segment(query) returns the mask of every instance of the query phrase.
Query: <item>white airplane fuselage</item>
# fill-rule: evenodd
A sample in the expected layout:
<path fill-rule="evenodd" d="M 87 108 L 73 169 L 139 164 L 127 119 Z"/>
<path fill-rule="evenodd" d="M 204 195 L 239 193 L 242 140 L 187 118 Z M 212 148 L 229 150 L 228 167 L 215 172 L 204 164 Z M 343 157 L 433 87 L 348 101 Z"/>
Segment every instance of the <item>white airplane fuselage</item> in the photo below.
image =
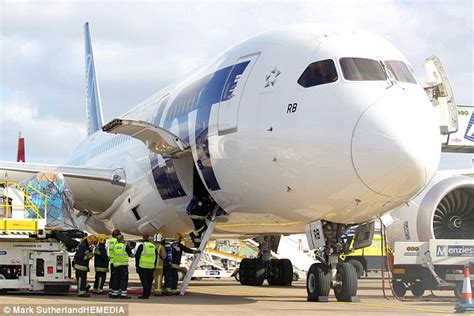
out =
<path fill-rule="evenodd" d="M 382 38 L 358 31 L 313 25 L 305 25 L 286 28 L 262 34 L 241 43 L 222 54 L 209 65 L 189 75 L 187 79 L 162 90 L 124 114 L 122 118 L 147 121 L 170 131 L 190 144 L 192 155 L 167 160 L 151 151 L 140 141 L 130 137 L 99 132 L 90 135 L 70 156 L 68 164 L 124 169 L 128 186 L 108 209 L 91 209 L 92 219 L 86 223 L 95 231 L 108 232 L 115 227 L 132 236 L 160 231 L 167 235 L 192 230 L 192 223 L 184 211 L 193 193 L 193 174 L 195 165 L 201 181 L 215 200 L 229 215 L 222 218 L 215 233 L 255 234 L 303 232 L 305 224 L 320 219 L 340 223 L 360 223 L 368 221 L 402 204 L 427 185 L 434 174 L 440 158 L 439 129 L 437 113 L 419 84 L 385 80 L 345 80 L 339 58 L 354 57 L 379 61 L 394 60 L 409 64 L 400 51 Z M 338 78 L 333 82 L 305 88 L 297 82 L 310 63 L 329 59 L 334 60 Z"/>

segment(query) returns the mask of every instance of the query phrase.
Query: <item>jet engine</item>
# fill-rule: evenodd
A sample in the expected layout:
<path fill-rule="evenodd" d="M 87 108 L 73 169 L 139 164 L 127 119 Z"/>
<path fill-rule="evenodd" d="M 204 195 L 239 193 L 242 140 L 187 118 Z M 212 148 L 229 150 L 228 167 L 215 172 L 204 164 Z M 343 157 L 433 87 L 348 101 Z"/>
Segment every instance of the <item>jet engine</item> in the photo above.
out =
<path fill-rule="evenodd" d="M 474 178 L 469 176 L 438 173 L 427 187 L 414 198 L 390 213 L 393 219 L 393 223 L 387 227 L 387 238 L 392 247 L 395 241 L 427 241 L 431 239 L 474 239 Z"/>

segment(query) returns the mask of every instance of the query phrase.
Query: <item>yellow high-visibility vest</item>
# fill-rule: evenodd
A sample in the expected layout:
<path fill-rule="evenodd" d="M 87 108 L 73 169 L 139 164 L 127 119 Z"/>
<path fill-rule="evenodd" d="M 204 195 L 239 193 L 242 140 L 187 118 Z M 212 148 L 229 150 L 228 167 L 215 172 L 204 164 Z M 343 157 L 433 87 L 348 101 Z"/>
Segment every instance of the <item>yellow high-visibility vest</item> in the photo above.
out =
<path fill-rule="evenodd" d="M 126 247 L 124 243 L 118 243 L 118 241 L 115 245 L 114 250 L 114 256 L 112 260 L 114 267 L 123 266 L 128 266 L 129 264 L 129 259 L 128 255 L 126 251 Z"/>
<path fill-rule="evenodd" d="M 113 237 L 109 240 L 108 247 L 108 251 L 110 260 L 113 264 L 112 258 L 113 260 L 114 254 L 114 248 L 117 243 L 117 238 Z"/>
<path fill-rule="evenodd" d="M 156 254 L 155 250 L 155 246 L 152 242 L 145 241 L 143 244 L 143 249 L 140 256 L 139 261 L 139 267 L 142 268 L 149 269 L 153 269 L 155 265 Z"/>

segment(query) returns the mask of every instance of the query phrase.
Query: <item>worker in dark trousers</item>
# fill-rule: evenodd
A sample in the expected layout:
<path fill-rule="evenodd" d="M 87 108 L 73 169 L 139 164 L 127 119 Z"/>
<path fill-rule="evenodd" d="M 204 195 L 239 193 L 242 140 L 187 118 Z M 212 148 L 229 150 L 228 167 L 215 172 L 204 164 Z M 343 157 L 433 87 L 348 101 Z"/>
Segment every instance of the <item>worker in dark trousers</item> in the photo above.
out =
<path fill-rule="evenodd" d="M 192 198 L 186 209 L 188 214 L 193 222 L 194 226 L 194 230 L 189 234 L 196 248 L 199 248 L 201 242 L 201 238 L 203 234 L 207 229 L 207 224 L 206 219 L 215 207 L 215 203 L 210 195 L 206 196 L 197 195 L 195 194 Z"/>
<path fill-rule="evenodd" d="M 109 271 L 109 259 L 106 248 L 105 244 L 107 240 L 107 235 L 103 234 L 98 234 L 98 245 L 94 248 L 94 254 L 95 280 L 93 289 L 93 293 L 98 294 L 103 294 L 103 288 L 105 281 L 107 272 Z"/>
<path fill-rule="evenodd" d="M 164 264 L 167 258 L 167 253 L 165 247 L 165 242 L 161 234 L 156 234 L 154 238 L 155 245 L 156 249 L 157 258 L 154 271 L 154 292 L 155 296 L 161 296 L 162 294 L 163 279 L 164 269 Z"/>
<path fill-rule="evenodd" d="M 141 283 L 143 288 L 143 294 L 137 298 L 141 299 L 148 299 L 150 295 L 153 282 L 153 273 L 156 263 L 157 257 L 155 245 L 149 241 L 149 235 L 144 233 L 142 244 L 139 245 L 135 254 L 135 265 L 140 278 Z"/>
<path fill-rule="evenodd" d="M 162 291 L 162 295 L 170 295 L 171 293 L 171 284 L 172 262 L 172 249 L 171 242 L 164 240 L 163 241 L 164 246 L 166 254 L 166 255 L 163 266 L 164 282 L 164 288 Z"/>
<path fill-rule="evenodd" d="M 112 297 L 111 289 L 115 286 L 113 283 L 115 270 L 114 267 L 113 263 L 114 253 L 114 248 L 117 242 L 117 237 L 121 234 L 120 230 L 117 229 L 112 232 L 112 236 L 109 240 L 108 245 L 108 250 L 110 265 L 110 271 L 109 292 L 109 297 Z"/>
<path fill-rule="evenodd" d="M 93 251 L 93 247 L 97 242 L 97 237 L 92 235 L 83 239 L 79 245 L 74 257 L 73 262 L 73 266 L 75 270 L 76 277 L 77 283 L 77 293 L 79 297 L 87 297 L 91 296 L 87 293 L 87 274 L 89 270 L 89 263 L 90 259 L 94 256 Z"/>
<path fill-rule="evenodd" d="M 113 265 L 115 270 L 113 282 L 113 287 L 111 290 L 111 294 L 112 298 L 131 298 L 127 295 L 128 279 L 128 275 L 129 257 L 133 257 L 132 251 L 129 246 L 125 244 L 123 235 L 119 235 L 117 238 L 117 243 L 115 244 L 114 251 Z"/>
<path fill-rule="evenodd" d="M 191 249 L 182 244 L 183 238 L 182 234 L 176 232 L 175 236 L 175 240 L 171 244 L 171 253 L 172 251 L 171 260 L 171 267 L 170 272 L 168 276 L 169 280 L 167 284 L 169 288 L 165 285 L 165 289 L 164 293 L 171 295 L 176 295 L 180 293 L 177 289 L 178 279 L 178 272 L 180 265 L 182 254 L 183 252 L 190 253 L 198 253 L 201 251 Z"/>

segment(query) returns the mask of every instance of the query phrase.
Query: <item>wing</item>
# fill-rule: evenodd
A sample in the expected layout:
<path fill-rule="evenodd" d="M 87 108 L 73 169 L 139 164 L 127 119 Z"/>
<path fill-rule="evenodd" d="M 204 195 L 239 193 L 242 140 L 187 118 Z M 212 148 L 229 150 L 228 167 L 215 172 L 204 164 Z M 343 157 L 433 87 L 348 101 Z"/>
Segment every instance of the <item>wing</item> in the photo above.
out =
<path fill-rule="evenodd" d="M 8 181 L 19 182 L 31 177 L 40 172 L 51 172 L 60 173 L 64 176 L 66 183 L 74 195 L 74 207 L 80 210 L 87 210 L 95 213 L 99 213 L 107 209 L 120 194 L 125 190 L 126 184 L 126 176 L 123 169 L 112 169 L 56 165 L 8 162 L 0 162 L 0 181 Z"/>

